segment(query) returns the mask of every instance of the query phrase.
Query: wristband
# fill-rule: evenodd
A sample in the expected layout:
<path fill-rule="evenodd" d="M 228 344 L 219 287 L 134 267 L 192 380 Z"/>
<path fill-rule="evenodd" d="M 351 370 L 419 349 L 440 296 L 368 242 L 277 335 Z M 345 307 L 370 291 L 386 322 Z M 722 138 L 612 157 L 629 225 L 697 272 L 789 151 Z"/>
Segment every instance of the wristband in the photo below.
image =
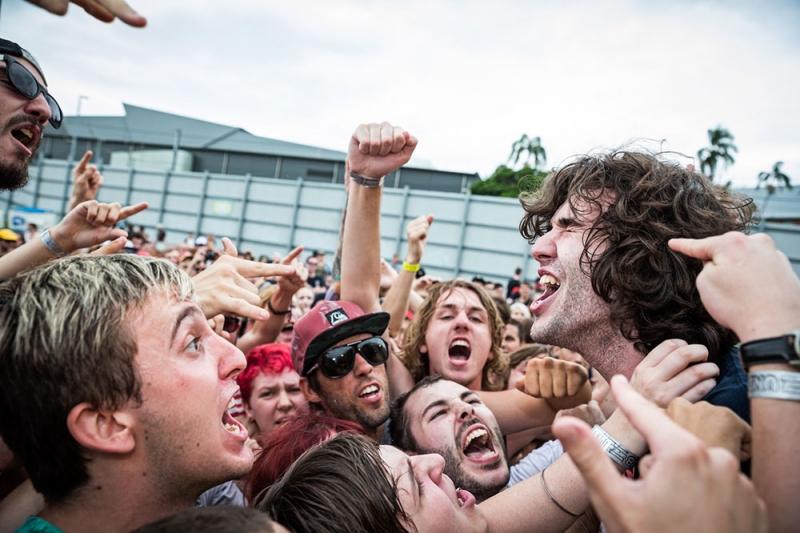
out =
<path fill-rule="evenodd" d="M 376 188 L 381 187 L 384 183 L 384 176 L 378 178 L 374 178 L 361 175 L 354 172 L 350 170 L 350 178 L 355 182 L 362 186 L 369 188 Z"/>
<path fill-rule="evenodd" d="M 48 229 L 39 234 L 42 242 L 47 249 L 57 257 L 63 257 L 69 254 L 61 248 L 55 241 L 51 236 Z"/>
<path fill-rule="evenodd" d="M 758 371 L 756 372 L 750 372 L 748 378 L 748 394 L 749 398 L 759 398 L 800 401 L 800 373 L 789 371 Z"/>
<path fill-rule="evenodd" d="M 636 467 L 640 459 L 637 455 L 630 451 L 612 437 L 602 428 L 598 425 L 594 425 L 592 431 L 606 454 L 618 465 L 625 470 L 631 470 Z"/>
<path fill-rule="evenodd" d="M 289 309 L 282 311 L 277 311 L 273 306 L 271 302 L 271 298 L 266 301 L 268 302 L 267 303 L 268 311 L 273 314 L 278 315 L 278 316 L 285 315 L 291 312 L 291 306 Z"/>
<path fill-rule="evenodd" d="M 411 264 L 405 261 L 404 260 L 402 266 L 403 270 L 414 273 L 418 272 L 420 269 L 420 265 L 419 263 L 413 264 Z"/>
<path fill-rule="evenodd" d="M 547 468 L 546 466 L 542 471 L 540 475 L 540 481 L 543 488 L 545 492 L 552 502 L 562 511 L 570 516 L 575 517 L 581 517 L 584 513 L 577 514 L 572 512 L 568 510 L 559 503 L 553 496 L 550 492 L 546 484 L 544 475 Z"/>

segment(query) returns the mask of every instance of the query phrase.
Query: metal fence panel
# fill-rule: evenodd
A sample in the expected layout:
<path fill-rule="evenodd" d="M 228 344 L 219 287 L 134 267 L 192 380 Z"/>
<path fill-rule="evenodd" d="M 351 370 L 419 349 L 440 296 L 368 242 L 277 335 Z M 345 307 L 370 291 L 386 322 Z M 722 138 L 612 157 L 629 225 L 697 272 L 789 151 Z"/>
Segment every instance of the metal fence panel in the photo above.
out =
<path fill-rule="evenodd" d="M 153 236 L 159 223 L 163 226 L 169 243 L 181 243 L 190 231 L 197 236 L 208 233 L 232 238 L 241 249 L 249 249 L 256 255 L 284 254 L 294 246 L 303 244 L 307 251 L 322 249 L 332 258 L 336 246 L 346 199 L 343 186 L 306 179 L 287 180 L 292 169 L 288 158 L 280 179 L 257 176 L 241 176 L 191 172 L 164 172 L 103 166 L 104 183 L 98 196 L 99 201 L 127 203 L 148 202 L 151 208 L 131 218 L 130 224 L 143 226 Z M 380 253 L 388 259 L 396 252 L 403 256 L 407 248 L 405 228 L 408 222 L 421 215 L 434 214 L 435 221 L 430 232 L 423 265 L 428 274 L 446 278 L 457 275 L 468 278 L 479 274 L 490 281 L 505 282 L 517 267 L 522 267 L 525 279 L 535 278 L 538 264 L 530 255 L 530 247 L 519 234 L 518 225 L 524 213 L 517 199 L 476 196 L 466 194 L 390 188 L 383 190 Z M 61 213 L 69 189 L 72 164 L 61 160 L 40 159 L 30 169 L 31 181 L 24 190 L 0 193 L 0 205 L 8 209 L 15 206 L 36 207 Z M 758 229 L 769 234 L 790 259 L 796 272 L 800 275 L 800 226 L 788 224 L 765 224 Z M 776 195 L 770 198 L 770 209 L 791 214 L 799 210 L 800 198 Z M 767 199 L 765 191 L 746 190 L 760 205 Z M 319 170 L 333 173 L 336 169 L 321 166 Z"/>

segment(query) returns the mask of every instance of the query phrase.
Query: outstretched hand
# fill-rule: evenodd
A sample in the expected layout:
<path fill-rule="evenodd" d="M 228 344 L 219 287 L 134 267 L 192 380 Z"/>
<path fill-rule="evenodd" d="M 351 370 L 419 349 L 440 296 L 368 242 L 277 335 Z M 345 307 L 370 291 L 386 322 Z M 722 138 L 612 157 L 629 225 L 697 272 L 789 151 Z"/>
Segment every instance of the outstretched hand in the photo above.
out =
<path fill-rule="evenodd" d="M 767 532 L 767 524 L 764 505 L 755 492 L 752 482 L 740 473 L 738 458 L 723 449 L 706 447 L 699 439 L 670 420 L 662 410 L 638 394 L 622 376 L 615 376 L 611 381 L 613 393 L 619 407 L 650 445 L 651 454 L 640 462 L 641 479 L 635 480 L 620 476 L 613 462 L 604 452 L 586 424 L 574 417 L 561 417 L 553 423 L 553 432 L 585 479 L 592 504 L 610 532 L 639 532 L 658 533 L 700 531 L 715 533 L 730 532 Z"/>
<path fill-rule="evenodd" d="M 235 245 L 227 238 L 222 238 L 224 252 L 214 264 L 192 278 L 201 308 L 208 319 L 220 314 L 226 313 L 258 320 L 265 320 L 269 318 L 269 313 L 261 307 L 257 287 L 246 279 L 251 278 L 294 275 L 296 271 L 294 267 L 278 264 L 266 264 L 238 258 Z"/>
<path fill-rule="evenodd" d="M 730 232 L 723 235 L 700 239 L 670 239 L 669 244 L 671 249 L 703 261 L 703 269 L 697 277 L 696 284 L 702 301 L 711 316 L 722 325 L 733 330 L 743 343 L 764 337 L 781 335 L 798 326 L 795 319 L 800 313 L 800 280 L 794 272 L 786 255 L 779 251 L 770 237 L 764 234 L 747 236 L 739 232 Z M 753 291 L 743 289 L 752 283 L 754 279 L 768 280 Z"/>
<path fill-rule="evenodd" d="M 27 1 L 57 15 L 65 15 L 68 9 L 70 2 L 81 7 L 90 15 L 98 20 L 108 23 L 113 22 L 115 18 L 119 18 L 124 23 L 134 27 L 144 27 L 147 22 L 145 18 L 141 16 L 135 11 L 123 0 L 29 0 Z"/>
<path fill-rule="evenodd" d="M 114 227 L 115 224 L 146 209 L 149 205 L 145 202 L 130 206 L 123 207 L 118 203 L 107 204 L 91 200 L 80 204 L 69 212 L 57 225 L 50 229 L 50 235 L 63 250 L 70 253 L 80 248 L 87 248 L 106 241 L 127 235 L 126 231 Z"/>
<path fill-rule="evenodd" d="M 359 125 L 351 137 L 348 153 L 348 162 L 350 171 L 367 177 L 378 178 L 385 176 L 399 168 L 408 162 L 417 144 L 417 139 L 402 128 L 384 122 L 380 124 L 375 123 Z"/>

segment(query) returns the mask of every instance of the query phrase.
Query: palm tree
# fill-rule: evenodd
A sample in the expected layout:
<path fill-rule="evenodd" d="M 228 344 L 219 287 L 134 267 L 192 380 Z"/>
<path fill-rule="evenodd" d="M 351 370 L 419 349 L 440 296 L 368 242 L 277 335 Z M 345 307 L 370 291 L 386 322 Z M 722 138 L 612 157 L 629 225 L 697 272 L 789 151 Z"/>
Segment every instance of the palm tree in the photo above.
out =
<path fill-rule="evenodd" d="M 776 187 L 779 188 L 785 185 L 790 191 L 792 188 L 790 181 L 790 177 L 782 172 L 781 169 L 783 162 L 779 161 L 774 164 L 771 172 L 763 172 L 759 173 L 758 178 L 759 182 L 756 188 L 760 188 L 761 184 L 765 184 L 770 195 L 775 191 Z M 771 185 L 773 181 L 777 185 Z"/>
<path fill-rule="evenodd" d="M 542 165 L 546 164 L 546 152 L 541 143 L 540 137 L 529 137 L 524 133 L 521 138 L 512 144 L 512 151 L 508 159 L 510 162 L 513 158 L 513 164 L 516 165 L 523 154 L 527 153 L 523 166 L 529 167 L 529 161 L 532 156 L 534 160 L 534 168 L 538 168 Z"/>
<path fill-rule="evenodd" d="M 709 146 L 698 151 L 697 155 L 700 165 L 700 170 L 714 180 L 720 161 L 726 169 L 729 164 L 736 163 L 730 152 L 738 152 L 738 148 L 733 144 L 734 136 L 726 129 L 719 125 L 717 128 L 708 130 Z"/>

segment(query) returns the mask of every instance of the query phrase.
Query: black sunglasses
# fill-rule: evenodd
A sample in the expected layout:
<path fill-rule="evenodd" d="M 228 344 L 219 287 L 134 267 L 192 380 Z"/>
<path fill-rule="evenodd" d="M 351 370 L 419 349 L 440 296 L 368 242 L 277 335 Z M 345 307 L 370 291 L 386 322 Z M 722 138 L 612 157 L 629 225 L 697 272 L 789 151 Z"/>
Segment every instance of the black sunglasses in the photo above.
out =
<path fill-rule="evenodd" d="M 56 101 L 50 94 L 45 87 L 40 84 L 29 70 L 9 55 L 4 55 L 3 60 L 6 66 L 6 72 L 8 83 L 19 93 L 29 99 L 33 100 L 40 94 L 44 95 L 45 100 L 50 108 L 51 116 L 49 120 L 50 124 L 56 129 L 60 128 L 62 121 L 62 112 L 60 107 Z"/>
<path fill-rule="evenodd" d="M 316 363 L 308 370 L 307 375 L 319 367 L 323 375 L 330 379 L 338 379 L 347 375 L 353 369 L 356 353 L 360 354 L 371 366 L 377 366 L 386 363 L 389 355 L 387 342 L 381 337 L 377 336 L 332 348 L 320 355 Z"/>

